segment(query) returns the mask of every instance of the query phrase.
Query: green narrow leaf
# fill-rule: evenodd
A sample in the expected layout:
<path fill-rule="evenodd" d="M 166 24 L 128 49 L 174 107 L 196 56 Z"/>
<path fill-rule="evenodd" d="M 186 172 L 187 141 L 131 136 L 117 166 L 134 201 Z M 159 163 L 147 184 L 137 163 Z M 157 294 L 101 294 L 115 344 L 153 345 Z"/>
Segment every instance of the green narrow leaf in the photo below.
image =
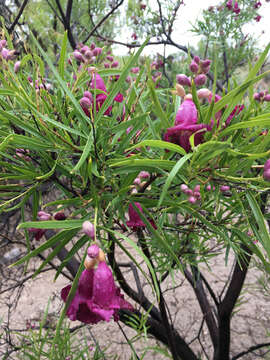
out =
<path fill-rule="evenodd" d="M 64 68 L 66 55 L 67 43 L 67 31 L 65 31 L 62 43 L 61 51 L 60 56 L 58 67 L 59 71 L 59 73 L 62 79 L 64 79 Z"/>
<path fill-rule="evenodd" d="M 178 153 L 182 155 L 185 155 L 186 153 L 184 149 L 178 145 L 161 140 L 145 140 L 127 149 L 127 151 L 131 151 L 134 149 L 142 147 L 146 147 L 149 146 L 149 147 L 165 149 L 170 150 L 174 152 Z"/>
<path fill-rule="evenodd" d="M 191 153 L 192 154 L 187 154 L 184 156 L 175 164 L 173 168 L 169 174 L 163 187 L 161 195 L 158 203 L 158 207 L 162 205 L 163 200 L 166 195 L 169 188 L 174 178 L 178 172 L 185 163 L 193 154 Z"/>

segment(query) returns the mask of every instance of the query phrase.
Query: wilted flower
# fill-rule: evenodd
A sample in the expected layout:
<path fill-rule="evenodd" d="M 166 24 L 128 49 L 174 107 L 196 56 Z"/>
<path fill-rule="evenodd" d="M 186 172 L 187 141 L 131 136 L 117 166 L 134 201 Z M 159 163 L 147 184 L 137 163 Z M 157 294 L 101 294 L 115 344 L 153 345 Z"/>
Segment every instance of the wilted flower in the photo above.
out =
<path fill-rule="evenodd" d="M 101 321 L 110 321 L 113 317 L 115 321 L 119 321 L 118 310 L 123 309 L 133 310 L 132 305 L 124 299 L 124 296 L 120 293 L 120 289 L 115 284 L 112 273 L 105 261 L 100 261 L 97 268 L 84 269 L 80 277 L 78 287 L 74 297 L 67 311 L 67 315 L 71 321 L 79 320 L 84 323 L 91 324 L 95 324 Z M 61 294 L 62 299 L 66 302 L 71 286 L 69 285 L 62 289 Z"/>

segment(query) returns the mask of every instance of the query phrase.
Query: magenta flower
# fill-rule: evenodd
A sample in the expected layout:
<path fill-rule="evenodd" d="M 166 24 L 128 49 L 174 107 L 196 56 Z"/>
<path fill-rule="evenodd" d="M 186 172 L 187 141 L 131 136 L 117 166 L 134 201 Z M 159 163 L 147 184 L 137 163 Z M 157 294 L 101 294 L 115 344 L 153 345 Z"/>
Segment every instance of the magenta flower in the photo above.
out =
<path fill-rule="evenodd" d="M 135 231 L 139 229 L 140 228 L 145 228 L 146 226 L 134 208 L 132 204 L 130 204 L 129 207 L 128 211 L 129 217 L 129 221 L 126 222 L 126 225 L 131 228 Z M 143 213 L 142 207 L 141 207 L 140 203 L 136 202 L 134 204 L 141 213 Z M 152 219 L 148 219 L 148 220 L 155 229 L 157 228 L 153 220 Z"/>
<path fill-rule="evenodd" d="M 258 15 L 253 19 L 257 22 L 259 22 L 261 20 L 261 16 L 259 15 Z"/>
<path fill-rule="evenodd" d="M 133 310 L 132 304 L 124 300 L 124 296 L 120 293 L 120 289 L 115 285 L 112 272 L 104 261 L 101 261 L 96 269 L 84 270 L 81 275 L 76 293 L 67 311 L 67 315 L 71 321 L 79 320 L 84 323 L 91 324 L 95 324 L 101 321 L 110 321 L 112 316 L 116 322 L 119 320 L 118 309 L 124 309 Z M 62 289 L 61 296 L 64 302 L 66 302 L 71 286 L 70 284 Z"/>
<path fill-rule="evenodd" d="M 96 111 L 98 112 L 99 110 L 102 106 L 106 99 L 108 95 L 106 87 L 104 82 L 100 75 L 95 73 L 92 78 L 91 82 L 90 83 L 90 87 L 93 89 L 98 89 L 102 91 L 102 93 L 97 94 L 95 99 L 96 103 Z M 90 111 L 94 103 L 94 100 L 92 95 L 89 91 L 85 91 L 83 97 L 79 100 L 80 104 L 84 112 L 87 116 L 90 116 Z M 122 102 L 123 100 L 123 95 L 119 92 L 114 99 L 114 101 L 118 102 Z M 109 115 L 111 114 L 112 106 L 109 106 L 107 110 L 104 113 L 104 115 Z"/>
<path fill-rule="evenodd" d="M 195 146 L 203 142 L 203 135 L 205 131 L 211 130 L 210 126 L 202 123 L 197 125 L 198 118 L 197 111 L 196 107 L 194 103 L 191 99 L 186 99 L 182 104 L 179 109 L 176 115 L 175 124 L 172 128 L 168 128 L 164 136 L 165 141 L 177 144 L 184 148 L 186 152 L 190 151 L 191 147 L 189 139 L 192 134 L 196 133 L 194 137 L 194 142 Z M 199 130 L 203 130 L 199 132 Z"/>
<path fill-rule="evenodd" d="M 232 10 L 232 0 L 228 0 L 230 1 L 227 1 L 226 6 L 228 9 L 228 10 Z"/>

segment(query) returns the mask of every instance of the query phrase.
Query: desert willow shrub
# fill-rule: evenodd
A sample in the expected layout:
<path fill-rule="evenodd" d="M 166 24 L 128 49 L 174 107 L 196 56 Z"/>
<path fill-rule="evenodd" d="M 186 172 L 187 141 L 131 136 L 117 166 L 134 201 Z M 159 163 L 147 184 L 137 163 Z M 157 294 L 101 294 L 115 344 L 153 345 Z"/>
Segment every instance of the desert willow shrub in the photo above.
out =
<path fill-rule="evenodd" d="M 208 357 L 216 359 L 231 359 L 230 337 L 231 327 L 230 320 L 252 257 L 269 273 L 270 240 L 265 218 L 269 186 L 268 167 L 263 166 L 269 158 L 269 141 L 268 129 L 270 118 L 268 102 L 257 102 L 253 96 L 253 86 L 268 73 L 256 76 L 268 53 L 269 45 L 251 69 L 243 84 L 231 84 L 229 93 L 219 95 L 204 82 L 194 81 L 204 60 L 192 65 L 193 76 L 182 85 L 178 82 L 175 89 L 160 88 L 153 82 L 150 62 L 134 72 L 143 47 L 131 56 L 124 66 L 116 68 L 91 63 L 91 58 L 84 59 L 90 48 L 80 48 L 71 62 L 66 48 L 67 38 L 64 34 L 60 57 L 57 64 L 47 56 L 36 41 L 36 51 L 20 59 L 20 67 L 14 71 L 12 63 L 1 57 L 0 121 L 1 193 L 1 213 L 21 209 L 22 219 L 19 227 L 24 233 L 30 251 L 14 265 L 23 263 L 45 250 L 52 250 L 36 273 L 56 257 L 70 243 L 69 251 L 58 267 L 55 278 L 66 268 L 75 280 L 61 291 L 65 303 L 55 333 L 48 358 L 55 360 L 64 317 L 92 324 L 101 321 L 120 321 L 133 328 L 140 335 L 147 334 L 153 336 L 167 347 L 173 359 L 200 359 L 198 348 L 193 348 L 192 333 L 184 339 L 172 323 L 163 290 L 167 279 L 174 280 L 174 274 L 181 273 L 189 282 L 200 305 L 210 344 Z M 228 285 L 221 297 L 204 278 L 200 264 L 209 264 L 210 259 L 223 251 L 225 264 L 231 252 L 236 259 Z M 123 262 L 121 252 L 128 256 L 131 269 L 136 269 L 134 283 L 127 279 L 122 269 Z M 56 198 L 46 204 L 42 194 L 43 184 L 48 184 Z M 32 221 L 24 221 L 25 205 L 30 200 L 32 205 Z M 148 298 L 139 284 L 143 277 L 152 289 L 152 295 Z M 102 250 L 102 257 L 89 251 L 90 245 Z M 80 262 L 76 254 L 83 250 L 85 254 Z M 44 236 L 49 230 L 55 230 L 50 238 Z M 34 239 L 33 228 L 41 235 Z"/>

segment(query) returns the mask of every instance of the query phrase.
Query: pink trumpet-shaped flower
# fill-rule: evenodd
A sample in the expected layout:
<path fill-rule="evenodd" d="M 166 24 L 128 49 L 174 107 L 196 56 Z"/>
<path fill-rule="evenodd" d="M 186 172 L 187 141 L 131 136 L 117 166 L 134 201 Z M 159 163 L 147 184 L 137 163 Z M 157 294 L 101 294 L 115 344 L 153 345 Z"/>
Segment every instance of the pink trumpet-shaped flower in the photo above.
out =
<path fill-rule="evenodd" d="M 91 324 L 95 324 L 101 321 L 110 321 L 112 317 L 117 321 L 119 321 L 118 310 L 123 309 L 133 310 L 132 305 L 124 299 L 124 296 L 120 293 L 120 289 L 116 287 L 111 270 L 104 261 L 101 261 L 96 269 L 84 270 L 81 275 L 76 293 L 67 311 L 67 315 L 71 321 L 79 320 L 84 323 Z M 61 294 L 62 299 L 66 302 L 71 286 L 69 285 L 62 289 Z"/>
<path fill-rule="evenodd" d="M 129 217 L 129 221 L 126 222 L 127 226 L 131 228 L 135 231 L 139 229 L 140 228 L 145 228 L 146 226 L 146 225 L 142 220 L 134 208 L 132 204 L 130 204 L 129 207 L 128 211 Z M 143 213 L 142 207 L 141 207 L 140 203 L 136 202 L 134 204 L 138 210 L 142 213 Z M 153 220 L 151 219 L 148 220 L 155 229 L 157 228 Z"/>
<path fill-rule="evenodd" d="M 186 152 L 189 152 L 191 148 L 190 144 L 189 139 L 192 134 L 196 133 L 194 137 L 194 142 L 195 146 L 203 142 L 203 135 L 205 131 L 210 130 L 209 126 L 205 124 L 197 124 L 198 118 L 197 111 L 196 107 L 194 103 L 191 99 L 186 99 L 182 104 L 179 109 L 176 115 L 175 124 L 172 128 L 168 128 L 164 136 L 164 141 L 171 142 L 177 144 L 184 148 Z"/>

